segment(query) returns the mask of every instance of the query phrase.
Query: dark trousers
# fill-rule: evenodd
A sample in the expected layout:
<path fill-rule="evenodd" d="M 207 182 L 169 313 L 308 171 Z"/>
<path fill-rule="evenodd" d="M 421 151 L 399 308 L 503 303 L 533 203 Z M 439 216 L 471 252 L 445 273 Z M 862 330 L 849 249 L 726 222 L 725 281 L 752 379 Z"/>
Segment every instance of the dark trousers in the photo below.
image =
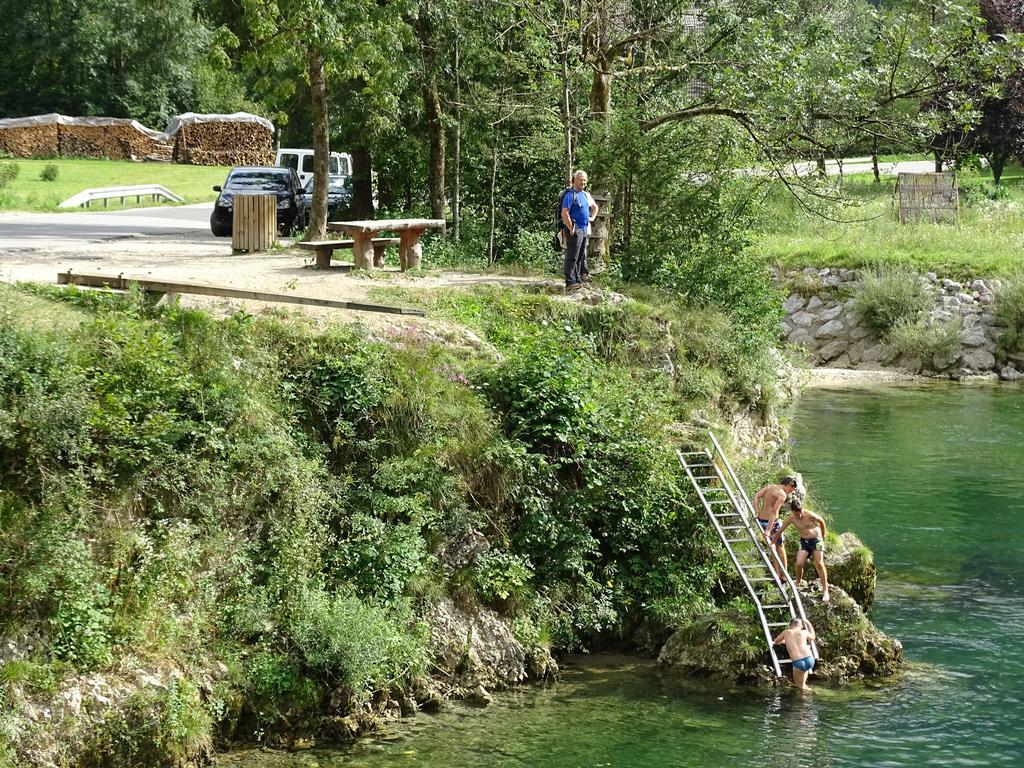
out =
<path fill-rule="evenodd" d="M 566 285 L 581 284 L 581 274 L 587 274 L 586 255 L 588 239 L 586 233 L 577 230 L 575 234 L 567 234 L 564 264 L 564 274 Z"/>

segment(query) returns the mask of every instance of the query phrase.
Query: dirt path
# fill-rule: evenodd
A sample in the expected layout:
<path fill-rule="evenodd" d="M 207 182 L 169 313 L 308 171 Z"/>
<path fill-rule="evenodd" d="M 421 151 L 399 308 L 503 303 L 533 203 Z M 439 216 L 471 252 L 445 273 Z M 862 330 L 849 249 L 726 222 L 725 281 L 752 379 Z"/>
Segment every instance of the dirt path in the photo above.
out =
<path fill-rule="evenodd" d="M 84 273 L 195 282 L 343 301 L 386 303 L 369 297 L 372 288 L 390 285 L 440 291 L 482 284 L 547 284 L 535 278 L 447 272 L 413 276 L 402 274 L 397 267 L 387 267 L 370 274 L 338 268 L 325 272 L 311 269 L 312 255 L 298 251 L 284 250 L 255 254 L 231 255 L 229 241 L 212 241 L 207 237 L 178 236 L 174 237 L 130 237 L 76 246 L 73 250 L 48 249 L 42 250 L 0 251 L 0 282 L 27 281 L 54 284 L 59 272 L 70 270 Z M 299 312 L 314 317 L 319 324 L 358 322 L 373 330 L 419 326 L 450 331 L 446 324 L 435 319 L 203 296 L 181 295 L 182 306 L 200 307 L 222 316 L 242 309 L 252 314 L 274 311 Z M 552 278 L 553 291 L 562 285 Z"/>

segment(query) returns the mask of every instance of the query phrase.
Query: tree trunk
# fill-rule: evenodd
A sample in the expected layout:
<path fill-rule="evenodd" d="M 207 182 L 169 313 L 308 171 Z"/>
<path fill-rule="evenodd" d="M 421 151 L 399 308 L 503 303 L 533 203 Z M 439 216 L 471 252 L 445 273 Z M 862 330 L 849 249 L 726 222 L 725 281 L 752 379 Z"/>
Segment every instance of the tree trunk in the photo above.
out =
<path fill-rule="evenodd" d="M 361 142 L 351 148 L 352 162 L 352 203 L 353 215 L 358 219 L 374 219 L 371 154 L 365 143 Z"/>
<path fill-rule="evenodd" d="M 305 240 L 321 240 L 325 238 L 327 214 L 327 199 L 329 164 L 329 131 L 325 79 L 324 58 L 317 52 L 311 49 L 307 53 L 307 65 L 310 87 L 313 121 L 314 177 L 311 209 Z"/>
<path fill-rule="evenodd" d="M 461 96 L 459 67 L 460 63 L 459 37 L 456 36 L 454 51 L 455 102 L 454 109 L 453 154 L 452 203 L 452 217 L 453 221 L 452 234 L 454 242 L 460 242 L 461 188 L 460 163 L 461 159 Z"/>
<path fill-rule="evenodd" d="M 415 28 L 419 39 L 423 74 L 423 91 L 424 107 L 429 139 L 429 156 L 428 185 L 432 218 L 444 219 L 445 138 L 435 63 L 435 52 L 432 41 L 432 30 L 427 9 L 421 5 Z"/>
<path fill-rule="evenodd" d="M 934 151 L 934 169 L 936 173 L 942 172 L 943 168 L 943 161 L 941 155 L 939 151 Z"/>
<path fill-rule="evenodd" d="M 497 144 L 499 131 L 495 125 L 492 138 L 492 156 L 490 185 L 489 208 L 489 229 L 487 259 L 488 259 L 488 265 L 492 265 L 496 262 L 495 247 L 496 205 L 496 182 L 498 163 L 498 148 Z"/>
<path fill-rule="evenodd" d="M 871 156 L 872 166 L 872 170 L 875 184 L 880 184 L 880 172 L 878 158 L 878 144 L 876 139 L 873 143 Z"/>
<path fill-rule="evenodd" d="M 568 59 L 568 47 L 561 53 L 561 83 L 562 87 L 561 102 L 561 114 L 563 126 L 563 159 L 565 172 L 563 182 L 568 183 L 571 179 L 573 171 L 572 165 L 573 159 L 572 125 L 570 107 L 570 89 Z"/>
<path fill-rule="evenodd" d="M 988 159 L 993 179 L 994 185 L 1000 185 L 1000 180 L 1008 158 L 1008 153 L 1001 152 L 997 152 L 990 155 Z"/>

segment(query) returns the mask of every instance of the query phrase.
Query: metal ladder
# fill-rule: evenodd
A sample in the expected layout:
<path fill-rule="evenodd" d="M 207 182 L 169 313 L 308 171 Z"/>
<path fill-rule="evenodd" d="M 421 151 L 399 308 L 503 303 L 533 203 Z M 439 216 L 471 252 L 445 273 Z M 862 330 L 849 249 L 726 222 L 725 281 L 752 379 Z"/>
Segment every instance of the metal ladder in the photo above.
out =
<path fill-rule="evenodd" d="M 775 636 L 795 618 L 807 619 L 798 590 L 787 570 L 781 568 L 785 579 L 780 579 L 772 565 L 780 562 L 774 548 L 767 549 L 762 530 L 755 520 L 756 515 L 752 505 L 714 434 L 709 431 L 712 447 L 703 451 L 685 452 L 677 450 L 678 458 L 755 605 L 766 641 L 776 677 L 783 677 L 781 664 L 791 664 L 792 660 L 779 658 L 772 642 Z M 812 653 L 818 658 L 816 644 L 812 643 Z"/>

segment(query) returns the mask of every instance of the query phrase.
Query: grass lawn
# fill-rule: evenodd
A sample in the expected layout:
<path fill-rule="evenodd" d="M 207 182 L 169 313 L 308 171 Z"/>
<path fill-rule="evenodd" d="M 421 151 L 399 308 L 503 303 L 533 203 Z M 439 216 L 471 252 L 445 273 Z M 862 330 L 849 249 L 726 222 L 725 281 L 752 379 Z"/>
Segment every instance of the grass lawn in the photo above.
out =
<path fill-rule="evenodd" d="M 49 160 L 30 160 L 16 159 L 0 160 L 0 165 L 13 164 L 18 167 L 18 176 L 0 191 L 0 210 L 36 211 L 79 210 L 83 209 L 58 209 L 59 203 L 77 193 L 89 188 L 152 184 L 159 184 L 184 198 L 187 204 L 213 200 L 216 196 L 211 186 L 224 183 L 229 167 L 210 167 L 160 163 L 113 160 L 56 158 Z M 54 181 L 40 180 L 40 172 L 49 164 L 57 165 L 58 175 Z M 111 209 L 122 208 L 118 199 L 107 201 Z M 130 208 L 139 207 L 131 197 L 123 207 Z M 102 209 L 102 202 L 96 202 L 92 207 Z M 141 205 L 154 205 L 151 201 Z"/>
<path fill-rule="evenodd" d="M 962 278 L 979 276 L 1016 275 L 1024 273 L 1024 168 L 1008 168 L 1001 179 L 1006 192 L 998 199 L 990 199 L 982 188 L 991 190 L 990 176 L 960 179 L 961 207 L 959 223 L 899 223 L 896 216 L 893 177 L 884 177 L 880 185 L 874 184 L 871 175 L 847 176 L 843 187 L 849 203 L 830 207 L 825 213 L 837 222 L 805 211 L 789 195 L 776 194 L 760 231 L 755 234 L 755 248 L 782 267 L 857 267 L 895 265 Z"/>

